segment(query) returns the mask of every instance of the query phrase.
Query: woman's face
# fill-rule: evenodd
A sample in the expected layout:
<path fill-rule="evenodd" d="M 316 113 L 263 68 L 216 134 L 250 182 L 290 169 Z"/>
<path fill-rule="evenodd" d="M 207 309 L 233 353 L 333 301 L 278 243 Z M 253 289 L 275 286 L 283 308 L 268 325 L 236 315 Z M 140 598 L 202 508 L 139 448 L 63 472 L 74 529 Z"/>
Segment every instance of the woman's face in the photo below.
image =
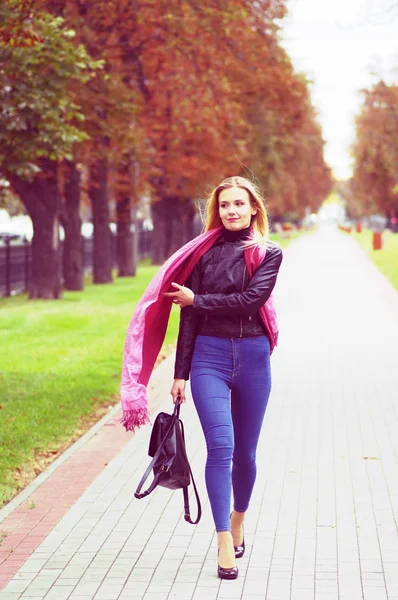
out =
<path fill-rule="evenodd" d="M 257 213 L 257 209 L 251 205 L 249 194 L 246 189 L 235 187 L 222 190 L 219 195 L 219 215 L 225 228 L 231 231 L 237 231 L 249 227 L 251 221 L 251 217 Z"/>

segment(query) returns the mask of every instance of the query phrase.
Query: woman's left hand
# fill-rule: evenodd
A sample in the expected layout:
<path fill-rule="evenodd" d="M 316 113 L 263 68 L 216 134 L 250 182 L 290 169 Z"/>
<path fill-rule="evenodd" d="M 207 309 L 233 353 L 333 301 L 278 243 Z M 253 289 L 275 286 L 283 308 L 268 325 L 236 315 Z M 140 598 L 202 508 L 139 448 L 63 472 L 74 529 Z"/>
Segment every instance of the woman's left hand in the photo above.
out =
<path fill-rule="evenodd" d="M 194 295 L 193 291 L 186 287 L 173 282 L 172 284 L 178 291 L 164 293 L 164 295 L 173 298 L 173 302 L 182 308 L 186 306 L 192 306 L 194 299 Z"/>

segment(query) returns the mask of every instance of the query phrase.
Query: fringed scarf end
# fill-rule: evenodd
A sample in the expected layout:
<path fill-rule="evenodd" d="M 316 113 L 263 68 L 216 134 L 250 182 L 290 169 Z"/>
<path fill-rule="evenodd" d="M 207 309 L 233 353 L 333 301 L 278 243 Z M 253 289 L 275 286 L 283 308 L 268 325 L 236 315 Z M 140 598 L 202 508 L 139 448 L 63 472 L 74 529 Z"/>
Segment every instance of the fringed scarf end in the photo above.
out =
<path fill-rule="evenodd" d="M 126 431 L 135 431 L 135 429 L 139 427 L 150 423 L 149 414 L 147 408 L 140 408 L 142 409 L 124 411 L 122 416 L 119 422 L 125 427 Z"/>

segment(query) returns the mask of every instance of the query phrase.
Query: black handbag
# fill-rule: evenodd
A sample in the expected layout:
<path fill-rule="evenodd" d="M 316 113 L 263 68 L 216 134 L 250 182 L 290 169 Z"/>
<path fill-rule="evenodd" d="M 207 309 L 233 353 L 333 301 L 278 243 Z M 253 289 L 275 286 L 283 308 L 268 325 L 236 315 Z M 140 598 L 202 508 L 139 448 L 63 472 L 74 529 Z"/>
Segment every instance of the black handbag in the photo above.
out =
<path fill-rule="evenodd" d="M 186 521 L 194 525 L 198 523 L 201 517 L 201 503 L 186 452 L 183 422 L 179 419 L 180 403 L 176 403 L 173 415 L 163 412 L 159 413 L 155 420 L 150 439 L 148 453 L 153 458 L 141 479 L 134 495 L 138 499 L 146 497 L 159 485 L 173 490 L 182 488 L 184 501 L 184 517 Z M 188 493 L 188 487 L 192 480 L 198 508 L 197 520 L 191 521 Z M 147 490 L 141 493 L 142 488 L 152 469 L 155 477 Z"/>

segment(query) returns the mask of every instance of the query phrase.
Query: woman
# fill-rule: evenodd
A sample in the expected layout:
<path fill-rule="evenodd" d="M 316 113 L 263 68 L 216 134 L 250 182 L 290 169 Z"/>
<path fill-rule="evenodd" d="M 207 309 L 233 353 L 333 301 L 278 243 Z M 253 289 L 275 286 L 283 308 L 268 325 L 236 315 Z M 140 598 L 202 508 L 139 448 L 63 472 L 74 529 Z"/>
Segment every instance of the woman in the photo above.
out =
<path fill-rule="evenodd" d="M 178 401 L 185 402 L 185 384 L 190 375 L 192 395 L 207 443 L 206 484 L 218 537 L 219 557 L 218 574 L 221 579 L 235 579 L 238 575 L 235 559 L 243 556 L 245 549 L 243 524 L 256 477 L 256 449 L 271 387 L 270 352 L 276 342 L 264 311 L 264 305 L 269 299 L 275 284 L 282 258 L 281 248 L 267 241 L 268 222 L 263 200 L 257 188 L 244 177 L 232 177 L 223 181 L 212 193 L 208 201 L 206 231 L 221 228 L 218 239 L 196 264 L 185 286 L 173 283 L 176 291 L 164 294 L 182 308 L 176 355 L 174 381 L 171 391 L 174 403 Z M 261 257 L 254 272 L 250 268 L 249 255 L 259 251 Z M 233 493 L 234 509 L 230 516 L 231 490 Z"/>

